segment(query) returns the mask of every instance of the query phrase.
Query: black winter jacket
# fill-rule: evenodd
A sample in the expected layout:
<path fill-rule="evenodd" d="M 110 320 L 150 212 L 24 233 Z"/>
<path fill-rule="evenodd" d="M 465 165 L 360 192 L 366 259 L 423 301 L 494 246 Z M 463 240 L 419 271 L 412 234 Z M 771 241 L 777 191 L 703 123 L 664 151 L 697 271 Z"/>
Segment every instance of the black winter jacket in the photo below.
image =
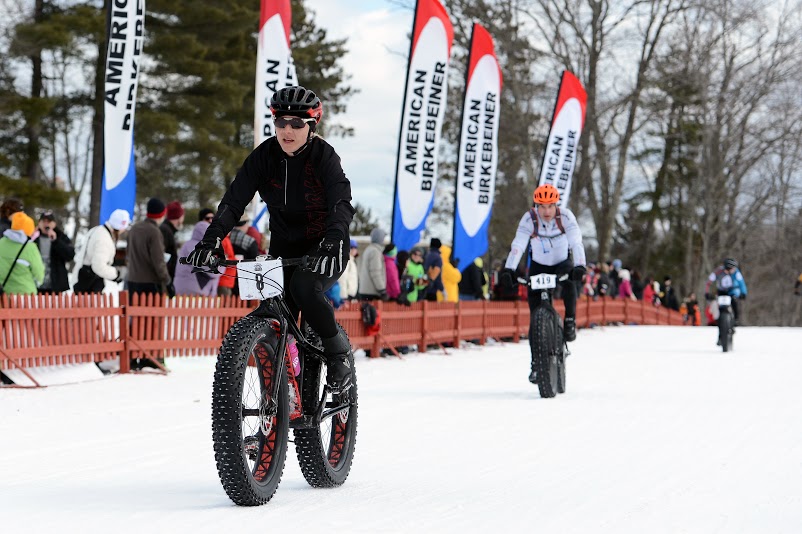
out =
<path fill-rule="evenodd" d="M 482 287 L 486 281 L 486 276 L 482 269 L 472 262 L 471 264 L 462 271 L 462 277 L 459 283 L 459 294 L 471 295 L 479 299 L 484 298 L 483 287 Z"/>
<path fill-rule="evenodd" d="M 347 241 L 349 234 L 348 229 L 354 214 L 351 199 L 350 183 L 343 172 L 339 157 L 331 146 L 321 138 L 315 136 L 298 155 L 289 156 L 281 148 L 276 138 L 272 136 L 258 146 L 246 159 L 219 205 L 217 215 L 205 234 L 205 239 L 224 238 L 241 218 L 245 209 L 257 191 L 266 204 L 270 215 L 271 251 L 276 244 L 309 243 L 318 242 L 325 237 Z"/>
<path fill-rule="evenodd" d="M 174 280 L 178 254 L 178 249 L 175 236 L 178 230 L 170 221 L 164 220 L 159 228 L 164 239 L 164 250 L 165 254 L 169 254 L 170 258 L 167 264 L 168 271 L 172 280 L 173 278 Z"/>
<path fill-rule="evenodd" d="M 50 259 L 50 291 L 59 292 L 67 291 L 70 287 L 69 285 L 67 268 L 66 264 L 72 261 L 75 255 L 75 249 L 70 239 L 57 226 L 55 230 L 57 237 L 51 244 Z M 43 239 L 40 235 L 34 242 L 39 246 L 39 241 Z"/>

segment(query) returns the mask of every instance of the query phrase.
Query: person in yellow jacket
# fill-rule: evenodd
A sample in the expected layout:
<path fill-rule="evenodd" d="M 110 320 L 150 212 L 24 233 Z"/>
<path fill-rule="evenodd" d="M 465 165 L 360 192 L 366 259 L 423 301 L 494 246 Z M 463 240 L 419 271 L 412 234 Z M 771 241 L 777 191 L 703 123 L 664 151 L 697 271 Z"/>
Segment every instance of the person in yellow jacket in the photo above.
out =
<path fill-rule="evenodd" d="M 444 301 L 449 302 L 458 302 L 459 298 L 459 292 L 458 285 L 462 278 L 461 272 L 451 259 L 452 248 L 443 244 L 440 249 L 443 259 L 442 280 L 445 296 L 442 292 L 438 292 L 437 299 L 440 302 Z"/>

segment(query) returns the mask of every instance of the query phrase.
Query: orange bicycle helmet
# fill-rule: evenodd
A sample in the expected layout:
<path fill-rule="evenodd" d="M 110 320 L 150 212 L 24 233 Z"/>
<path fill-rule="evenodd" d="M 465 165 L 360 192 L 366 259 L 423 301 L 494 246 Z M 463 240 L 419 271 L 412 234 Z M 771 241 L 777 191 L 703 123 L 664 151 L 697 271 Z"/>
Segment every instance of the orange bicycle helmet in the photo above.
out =
<path fill-rule="evenodd" d="M 559 202 L 560 196 L 558 189 L 550 184 L 544 184 L 536 188 L 533 194 L 533 201 L 537 204 L 555 204 Z"/>

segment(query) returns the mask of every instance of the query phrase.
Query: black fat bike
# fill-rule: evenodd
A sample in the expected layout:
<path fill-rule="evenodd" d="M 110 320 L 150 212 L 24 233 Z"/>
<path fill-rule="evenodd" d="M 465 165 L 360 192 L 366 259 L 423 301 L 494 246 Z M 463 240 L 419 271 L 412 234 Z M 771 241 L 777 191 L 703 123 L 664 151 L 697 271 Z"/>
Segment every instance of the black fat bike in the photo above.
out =
<path fill-rule="evenodd" d="M 549 274 L 539 274 L 531 277 L 528 284 L 533 291 L 539 294 L 540 302 L 530 316 L 529 340 L 533 366 L 538 387 L 541 397 L 548 398 L 553 398 L 559 393 L 565 393 L 566 387 L 566 358 L 570 353 L 564 338 L 561 318 L 553 306 L 552 301 L 557 282 L 565 280 L 568 275 L 557 276 Z M 519 282 L 528 283 L 526 279 L 519 279 Z"/>
<path fill-rule="evenodd" d="M 222 260 L 210 266 L 209 272 L 217 272 L 217 266 L 237 266 L 241 295 L 261 301 L 258 308 L 236 322 L 227 333 L 220 348 L 214 375 L 212 399 L 212 429 L 215 457 L 219 478 L 226 493 L 235 504 L 245 506 L 261 505 L 269 501 L 276 492 L 284 470 L 289 440 L 289 428 L 293 429 L 296 452 L 303 476 L 311 486 L 320 488 L 342 486 L 349 474 L 353 459 L 357 430 L 357 386 L 353 355 L 349 355 L 352 372 L 352 385 L 346 392 L 333 392 L 325 382 L 326 362 L 319 336 L 304 322 L 299 327 L 284 298 L 282 266 L 306 267 L 308 258 L 296 259 L 260 259 L 253 261 Z M 291 334 L 297 344 L 300 373 L 296 376 L 289 346 Z"/>
<path fill-rule="evenodd" d="M 734 316 L 732 310 L 732 297 L 727 294 L 719 294 L 717 300 L 719 311 L 719 317 L 717 322 L 719 330 L 718 345 L 720 345 L 723 352 L 728 352 L 733 349 L 734 321 Z"/>

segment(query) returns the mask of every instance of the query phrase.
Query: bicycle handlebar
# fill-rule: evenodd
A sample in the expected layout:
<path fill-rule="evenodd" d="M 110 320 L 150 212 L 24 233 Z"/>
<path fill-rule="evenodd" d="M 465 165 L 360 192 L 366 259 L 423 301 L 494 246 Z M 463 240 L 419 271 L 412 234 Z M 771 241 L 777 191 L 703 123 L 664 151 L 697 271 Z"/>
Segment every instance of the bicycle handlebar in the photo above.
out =
<path fill-rule="evenodd" d="M 272 258 L 268 256 L 263 258 L 269 260 L 280 260 L 283 267 L 298 266 L 305 268 L 309 266 L 311 262 L 311 256 L 305 255 L 298 258 Z M 221 259 L 213 255 L 208 266 L 210 270 L 217 270 L 218 267 L 232 267 L 241 262 L 254 261 L 254 260 L 236 260 Z M 178 257 L 178 263 L 184 265 L 191 265 L 191 263 L 187 261 L 187 257 Z"/>

